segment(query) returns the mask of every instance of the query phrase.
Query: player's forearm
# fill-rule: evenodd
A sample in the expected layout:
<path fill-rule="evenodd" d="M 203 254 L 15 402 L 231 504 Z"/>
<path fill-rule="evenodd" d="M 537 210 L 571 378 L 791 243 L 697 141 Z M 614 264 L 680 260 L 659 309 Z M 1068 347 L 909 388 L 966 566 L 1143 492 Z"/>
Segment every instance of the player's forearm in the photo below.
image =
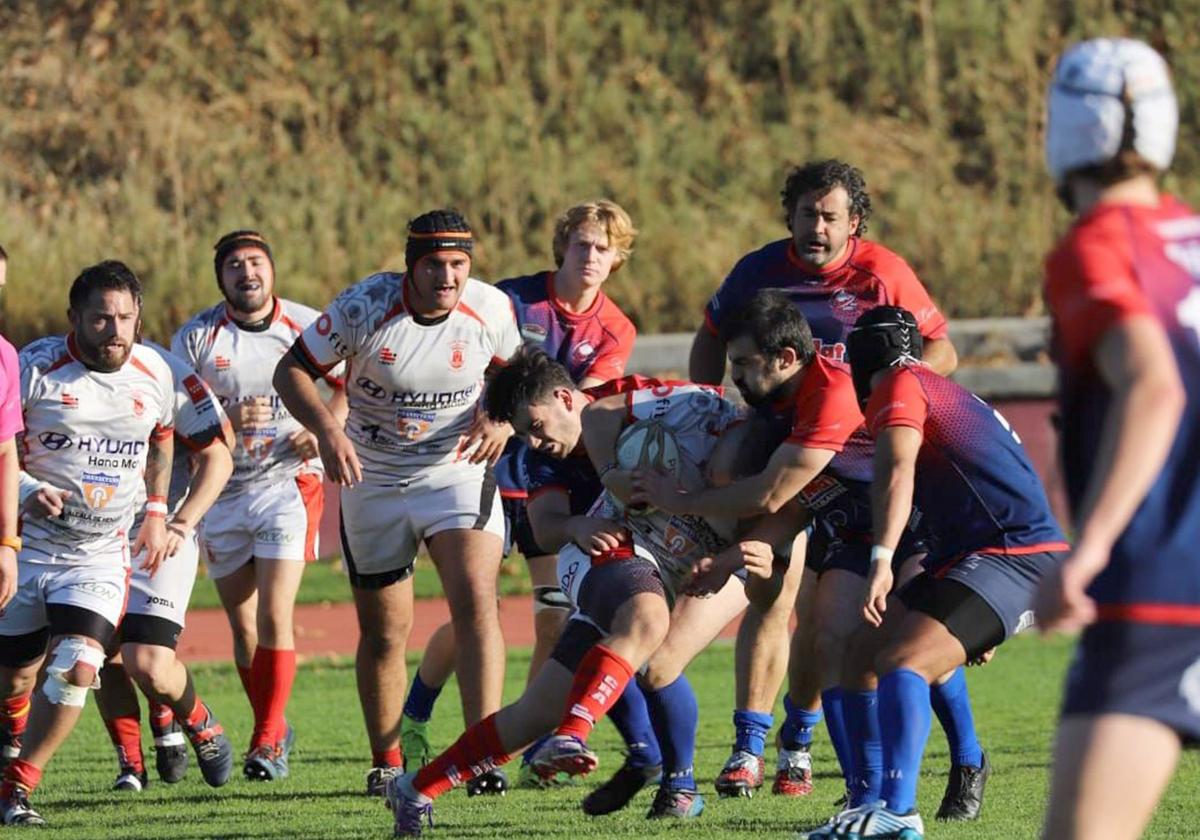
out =
<path fill-rule="evenodd" d="M 603 473 L 608 465 L 616 462 L 616 443 L 625 424 L 626 410 L 623 398 L 607 398 L 592 403 L 583 409 L 581 423 L 583 443 L 590 459 L 598 473 Z"/>
<path fill-rule="evenodd" d="M 765 542 L 771 545 L 777 554 L 788 551 L 802 528 L 806 526 L 811 517 L 803 506 L 793 501 L 774 513 L 760 517 L 746 524 L 741 530 L 741 538 Z"/>
<path fill-rule="evenodd" d="M 147 496 L 158 497 L 165 500 L 169 492 L 174 444 L 172 434 L 166 434 L 160 440 L 151 439 L 148 446 L 144 477 Z"/>
<path fill-rule="evenodd" d="M 726 361 L 726 344 L 708 329 L 707 324 L 702 324 L 695 335 L 689 357 L 689 377 L 691 381 L 705 384 L 720 385 L 724 378 Z"/>
<path fill-rule="evenodd" d="M 282 358 L 276 368 L 272 384 L 285 406 L 294 418 L 312 433 L 319 435 L 325 434 L 334 429 L 341 429 L 344 425 L 344 419 L 340 424 L 334 413 L 324 402 L 312 376 L 295 362 L 289 353 Z"/>
<path fill-rule="evenodd" d="M 21 472 L 18 453 L 14 438 L 0 443 L 0 536 L 16 536 L 18 528 L 20 476 Z"/>
<path fill-rule="evenodd" d="M 873 534 L 875 544 L 894 550 L 898 545 L 911 515 L 913 492 L 915 477 L 915 463 L 908 461 L 889 461 L 881 470 L 878 460 L 876 464 L 876 475 L 871 487 Z"/>
<path fill-rule="evenodd" d="M 1178 429 L 1186 398 L 1173 369 L 1127 383 L 1128 387 L 1115 393 L 1103 426 L 1101 442 L 1092 478 L 1077 516 L 1076 543 L 1087 544 L 1108 551 L 1127 525 L 1164 465 Z"/>
<path fill-rule="evenodd" d="M 220 442 L 215 442 L 198 452 L 193 457 L 196 469 L 191 478 L 187 497 L 175 515 L 174 520 L 185 524 L 190 527 L 195 527 L 219 496 L 233 472 L 233 460 L 229 448 Z"/>
<path fill-rule="evenodd" d="M 937 373 L 944 376 L 948 376 L 958 367 L 958 359 L 957 352 L 950 340 L 946 338 L 927 341 L 922 352 L 922 360 Z"/>

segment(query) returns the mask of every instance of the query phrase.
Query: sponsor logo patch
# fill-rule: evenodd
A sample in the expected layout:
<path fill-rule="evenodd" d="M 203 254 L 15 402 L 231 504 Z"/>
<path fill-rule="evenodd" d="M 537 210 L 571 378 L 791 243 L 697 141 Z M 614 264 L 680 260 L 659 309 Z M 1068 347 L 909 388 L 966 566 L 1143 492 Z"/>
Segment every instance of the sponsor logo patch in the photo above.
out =
<path fill-rule="evenodd" d="M 391 366 L 395 364 L 397 357 L 394 351 L 387 347 L 384 347 L 379 350 L 378 357 L 380 364 L 386 366 Z"/>
<path fill-rule="evenodd" d="M 62 433 L 52 432 L 44 432 L 39 435 L 39 440 L 47 450 L 56 451 L 63 449 L 70 449 L 73 445 L 73 441 L 71 437 Z"/>
<path fill-rule="evenodd" d="M 414 442 L 423 438 L 430 428 L 436 416 L 434 412 L 423 411 L 411 409 L 397 409 L 396 428 L 399 435 L 408 442 Z"/>
<path fill-rule="evenodd" d="M 191 401 L 198 406 L 206 400 L 206 393 L 203 385 L 197 375 L 193 374 L 186 376 L 183 383 Z"/>
<path fill-rule="evenodd" d="M 466 360 L 466 342 L 462 341 L 453 341 L 450 346 L 450 352 L 449 365 L 451 369 L 456 371 L 462 369 Z"/>
<path fill-rule="evenodd" d="M 215 355 L 214 363 L 216 370 L 221 371 L 228 370 L 231 366 L 231 361 L 229 358 L 219 355 Z"/>
<path fill-rule="evenodd" d="M 83 487 L 85 500 L 92 509 L 102 509 L 111 501 L 120 483 L 120 477 L 102 472 L 90 472 L 84 471 L 81 481 Z"/>
<path fill-rule="evenodd" d="M 79 401 L 77 397 L 66 391 L 63 391 L 61 395 L 61 404 L 64 409 L 76 409 L 79 405 Z"/>

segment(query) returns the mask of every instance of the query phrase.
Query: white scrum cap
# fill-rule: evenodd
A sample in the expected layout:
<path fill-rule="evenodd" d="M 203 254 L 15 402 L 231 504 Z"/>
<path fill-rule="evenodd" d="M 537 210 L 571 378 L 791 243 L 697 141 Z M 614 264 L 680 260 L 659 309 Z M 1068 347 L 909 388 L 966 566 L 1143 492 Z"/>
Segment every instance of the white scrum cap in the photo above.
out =
<path fill-rule="evenodd" d="M 1162 171 L 1168 168 L 1174 153 L 1178 121 L 1178 109 L 1166 61 L 1151 47 L 1140 41 L 1121 38 L 1100 38 L 1077 43 L 1061 56 L 1050 84 L 1045 148 L 1048 169 L 1055 182 L 1061 183 L 1067 173 L 1079 168 L 1106 163 L 1119 153 L 1128 118 L 1131 122 L 1133 151 Z"/>

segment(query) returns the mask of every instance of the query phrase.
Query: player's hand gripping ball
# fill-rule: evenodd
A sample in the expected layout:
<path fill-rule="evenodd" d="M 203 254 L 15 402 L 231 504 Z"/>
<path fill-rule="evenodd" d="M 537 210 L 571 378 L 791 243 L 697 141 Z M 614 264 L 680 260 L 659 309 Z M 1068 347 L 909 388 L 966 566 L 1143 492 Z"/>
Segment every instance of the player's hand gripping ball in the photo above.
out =
<path fill-rule="evenodd" d="M 679 479 L 682 465 L 678 446 L 673 433 L 657 420 L 649 419 L 638 421 L 628 426 L 621 432 L 616 445 L 616 463 L 621 470 L 652 469 Z M 631 515 L 646 515 L 655 511 L 650 505 L 629 506 L 626 512 Z"/>

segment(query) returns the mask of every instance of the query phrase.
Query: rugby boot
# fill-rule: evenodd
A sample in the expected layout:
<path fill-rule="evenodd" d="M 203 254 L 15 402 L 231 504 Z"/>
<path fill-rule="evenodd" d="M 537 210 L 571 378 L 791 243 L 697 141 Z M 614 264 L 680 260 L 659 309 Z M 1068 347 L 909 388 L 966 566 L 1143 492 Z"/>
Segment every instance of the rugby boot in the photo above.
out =
<path fill-rule="evenodd" d="M 394 778 L 402 774 L 404 769 L 397 767 L 375 767 L 368 771 L 366 778 L 366 795 L 370 797 L 381 797 L 386 795 L 387 784 Z"/>
<path fill-rule="evenodd" d="M 205 782 L 212 787 L 219 787 L 228 782 L 233 770 L 233 748 L 220 723 L 207 705 L 203 704 L 206 717 L 196 728 L 189 728 L 188 735 L 196 754 L 198 764 Z M 285 765 L 283 775 L 287 776 L 285 756 Z"/>
<path fill-rule="evenodd" d="M 426 765 L 433 756 L 430 742 L 428 736 L 429 722 L 416 720 L 406 715 L 402 716 L 400 735 L 401 747 L 405 771 L 415 771 Z"/>
<path fill-rule="evenodd" d="M 154 736 L 155 764 L 158 777 L 167 784 L 174 784 L 182 780 L 185 776 L 189 761 L 186 739 L 182 728 L 172 715 L 170 723 L 162 728 L 156 726 L 151 721 L 151 728 Z"/>
<path fill-rule="evenodd" d="M 501 769 L 495 768 L 469 780 L 466 784 L 467 793 L 469 797 L 484 795 L 503 796 L 507 793 L 509 785 L 507 776 Z"/>
<path fill-rule="evenodd" d="M 662 765 L 642 766 L 632 765 L 630 758 L 626 757 L 625 761 L 612 777 L 583 799 L 582 810 L 592 816 L 604 815 L 623 809 L 639 791 L 649 784 L 658 784 L 662 779 Z"/>
<path fill-rule="evenodd" d="M 771 792 L 777 795 L 796 797 L 812 794 L 813 789 L 810 753 L 806 750 L 786 750 L 780 749 L 776 773 Z"/>
<path fill-rule="evenodd" d="M 986 753 L 982 753 L 981 766 L 952 765 L 943 799 L 935 818 L 940 821 L 971 821 L 979 818 L 982 806 L 985 787 L 992 770 Z"/>
<path fill-rule="evenodd" d="M 387 783 L 385 795 L 385 804 L 393 812 L 395 837 L 419 837 L 425 825 L 433 827 L 432 810 L 432 801 L 418 794 L 412 784 L 412 779 L 415 774 L 396 775 Z"/>
<path fill-rule="evenodd" d="M 588 774 L 598 765 L 598 757 L 581 739 L 570 735 L 555 735 L 546 739 L 531 757 L 529 763 L 534 772 L 544 778 L 550 778 L 560 771 L 572 776 Z"/>
<path fill-rule="evenodd" d="M 31 807 L 27 793 L 22 787 L 14 786 L 12 791 L 9 795 L 0 805 L 0 823 L 6 826 L 23 827 L 42 827 L 47 825 L 46 820 L 35 810 Z"/>
<path fill-rule="evenodd" d="M 662 785 L 657 792 L 646 819 L 665 819 L 669 818 L 688 819 L 697 817 L 703 812 L 705 805 L 702 795 L 697 790 L 686 790 L 672 789 Z"/>
<path fill-rule="evenodd" d="M 144 769 L 139 771 L 132 768 L 122 766 L 112 787 L 113 791 L 132 792 L 142 792 L 148 785 L 148 775 Z"/>
<path fill-rule="evenodd" d="M 765 760 L 761 757 L 744 750 L 737 750 L 731 756 L 715 780 L 714 785 L 718 794 L 722 797 L 753 796 L 755 791 L 763 785 L 765 771 Z"/>

